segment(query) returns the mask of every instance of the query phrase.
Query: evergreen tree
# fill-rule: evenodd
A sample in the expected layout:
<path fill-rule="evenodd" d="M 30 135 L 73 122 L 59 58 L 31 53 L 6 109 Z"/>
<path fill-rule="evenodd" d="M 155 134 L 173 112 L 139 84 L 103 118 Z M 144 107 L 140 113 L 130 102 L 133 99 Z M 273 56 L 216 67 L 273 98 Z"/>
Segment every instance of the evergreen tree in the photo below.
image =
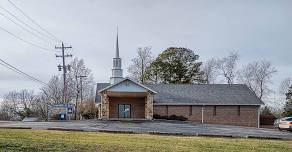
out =
<path fill-rule="evenodd" d="M 290 88 L 289 86 L 288 92 L 286 94 L 286 100 L 287 98 L 286 103 L 284 109 L 283 115 L 286 117 L 292 117 L 292 85 Z"/>
<path fill-rule="evenodd" d="M 176 84 L 180 83 L 184 84 L 191 83 L 204 83 L 203 76 L 203 72 L 199 69 L 203 62 L 196 62 L 199 58 L 199 56 L 195 54 L 192 50 L 186 48 L 182 48 L 170 47 L 161 53 L 150 65 L 146 70 L 146 79 L 151 80 L 155 83 L 176 83 Z"/>

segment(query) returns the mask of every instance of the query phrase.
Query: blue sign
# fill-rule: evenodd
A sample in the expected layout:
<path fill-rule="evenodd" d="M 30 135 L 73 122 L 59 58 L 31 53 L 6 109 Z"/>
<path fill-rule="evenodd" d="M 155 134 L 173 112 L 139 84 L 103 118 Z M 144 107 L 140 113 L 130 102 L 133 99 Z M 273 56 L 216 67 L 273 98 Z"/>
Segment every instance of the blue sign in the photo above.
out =
<path fill-rule="evenodd" d="M 72 114 L 73 112 L 73 108 L 72 107 L 68 107 L 67 115 L 68 114 Z"/>

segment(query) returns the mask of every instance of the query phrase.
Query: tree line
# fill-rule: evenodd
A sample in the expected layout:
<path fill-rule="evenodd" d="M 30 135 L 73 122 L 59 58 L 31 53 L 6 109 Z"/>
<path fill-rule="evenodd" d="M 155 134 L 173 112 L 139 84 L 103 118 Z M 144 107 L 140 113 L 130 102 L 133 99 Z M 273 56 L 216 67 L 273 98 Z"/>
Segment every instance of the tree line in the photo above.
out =
<path fill-rule="evenodd" d="M 199 61 L 199 55 L 194 53 L 194 51 L 187 48 L 171 47 L 166 49 L 155 58 L 151 52 L 151 47 L 145 47 L 143 48 L 138 48 L 136 57 L 132 59 L 132 63 L 128 68 L 128 72 L 133 79 L 135 79 L 141 83 L 154 83 L 177 84 L 214 84 L 219 83 L 232 84 L 236 83 L 245 84 L 260 100 L 266 101 L 267 99 L 273 91 L 270 86 L 272 82 L 272 78 L 277 71 L 270 61 L 263 60 L 261 61 L 254 61 L 238 68 L 238 62 L 240 59 L 239 54 L 235 52 L 230 52 L 227 56 L 212 58 L 203 63 Z M 280 92 L 281 95 L 285 95 L 291 85 L 291 79 L 287 78 L 281 83 Z M 285 108 L 281 107 L 275 103 L 271 106 L 269 108 L 281 114 Z M 282 105 L 283 101 L 279 104 Z"/>
<path fill-rule="evenodd" d="M 220 83 L 231 84 L 237 83 L 244 84 L 261 99 L 266 102 L 273 91 L 270 86 L 272 82 L 272 78 L 278 70 L 268 61 L 254 61 L 238 67 L 238 63 L 240 59 L 239 54 L 235 52 L 230 52 L 227 56 L 219 57 L 214 57 L 204 62 L 201 62 L 198 55 L 192 49 L 177 47 L 170 47 L 163 51 L 155 58 L 151 51 L 152 47 L 142 47 L 137 49 L 137 55 L 132 60 L 132 64 L 127 68 L 130 77 L 143 84 L 150 83 L 156 84 L 160 83 L 171 84 L 216 84 Z M 26 89 L 18 91 L 12 91 L 6 94 L 0 107 L 0 120 L 20 120 L 28 116 L 34 116 L 46 120 L 48 115 L 48 106 L 63 103 L 63 82 L 62 75 L 56 75 L 51 77 L 47 85 L 43 86 L 38 93 Z M 86 67 L 83 59 L 75 58 L 70 64 L 71 69 L 67 75 L 67 82 L 68 87 L 66 96 L 68 101 L 77 107 L 77 117 L 94 118 L 97 113 L 97 109 L 95 105 L 95 85 L 92 73 L 90 69 Z M 292 78 L 287 78 L 280 83 L 279 93 L 283 95 L 287 95 L 287 102 L 279 101 L 263 109 L 268 109 L 273 111 L 279 115 L 283 114 L 287 116 L 292 114 L 291 109 L 287 108 L 292 100 Z M 85 76 L 82 80 L 82 87 L 78 76 Z M 81 101 L 81 93 L 83 97 Z"/>
<path fill-rule="evenodd" d="M 18 91 L 12 91 L 4 95 L 2 103 L 0 107 L 0 120 L 21 120 L 26 117 L 37 117 L 44 120 L 48 120 L 48 106 L 63 103 L 63 80 L 62 75 L 53 75 L 47 84 L 41 88 L 39 93 L 35 93 L 31 90 L 26 89 Z M 71 70 L 67 73 L 67 77 L 66 81 L 68 87 L 66 95 L 67 96 L 67 100 L 74 104 L 79 103 L 78 108 L 78 112 L 77 116 L 93 117 L 97 110 L 95 107 L 95 84 L 93 81 L 93 76 L 91 70 L 85 66 L 84 60 L 76 58 L 70 63 Z M 81 75 L 83 76 L 87 76 L 82 79 L 82 87 L 80 84 L 80 79 L 77 77 Z M 83 100 L 81 101 L 80 95 L 82 92 Z"/>

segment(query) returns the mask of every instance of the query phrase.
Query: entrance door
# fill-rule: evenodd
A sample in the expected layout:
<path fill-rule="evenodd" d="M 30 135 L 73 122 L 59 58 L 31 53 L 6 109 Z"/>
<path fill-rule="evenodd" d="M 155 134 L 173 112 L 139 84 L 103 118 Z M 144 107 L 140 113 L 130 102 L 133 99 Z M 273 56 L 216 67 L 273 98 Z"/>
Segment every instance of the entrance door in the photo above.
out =
<path fill-rule="evenodd" d="M 118 106 L 119 118 L 131 118 L 131 105 L 129 104 L 119 104 Z"/>

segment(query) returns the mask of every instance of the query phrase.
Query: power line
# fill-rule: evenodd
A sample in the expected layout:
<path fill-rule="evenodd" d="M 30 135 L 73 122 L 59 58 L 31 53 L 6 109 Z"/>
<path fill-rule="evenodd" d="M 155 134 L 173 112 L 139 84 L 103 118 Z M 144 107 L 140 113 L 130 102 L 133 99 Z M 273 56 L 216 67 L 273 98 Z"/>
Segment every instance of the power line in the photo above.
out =
<path fill-rule="evenodd" d="M 22 75 L 23 74 L 19 72 L 5 64 L 1 62 L 0 63 L 1 65 L 13 71 L 14 72 L 15 72 L 21 75 L 23 76 L 25 75 Z M 33 81 L 34 81 L 36 80 L 29 78 L 31 77 L 28 77 L 24 76 L 27 78 Z M 38 82 L 38 81 L 37 80 L 37 82 Z"/>
<path fill-rule="evenodd" d="M 46 83 L 30 75 L 23 72 L 10 64 L 1 59 L 0 60 L 2 63 L 0 63 L 0 64 L 13 71 L 32 80 L 43 84 L 47 85 Z"/>
<path fill-rule="evenodd" d="M 21 23 L 32 30 L 45 37 L 53 41 L 58 42 L 60 42 L 55 39 L 43 33 L 31 26 L 20 19 L 12 13 L 6 9 L 0 6 L 0 8 L 6 12 L 15 19 L 19 22 Z"/>
<path fill-rule="evenodd" d="M 0 15 L 4 17 L 8 20 L 12 22 L 16 25 L 18 26 L 27 32 L 36 37 L 51 45 L 53 44 L 49 42 L 45 39 L 44 39 L 38 35 L 37 35 L 23 26 L 20 24 L 16 22 L 4 14 L 0 12 Z"/>
<path fill-rule="evenodd" d="M 39 27 L 39 28 L 52 37 L 60 42 L 62 41 L 56 37 L 56 36 L 49 32 L 34 20 L 30 17 L 15 4 L 10 0 L 7 1 L 11 4 L 19 11 L 27 18 L 33 23 Z"/>
<path fill-rule="evenodd" d="M 10 32 L 4 28 L 0 26 L 0 29 L 6 32 L 16 38 L 22 41 L 35 47 L 39 48 L 43 50 L 52 52 L 53 50 L 48 49 L 33 43 L 23 39 L 23 38 L 20 37 Z"/>
<path fill-rule="evenodd" d="M 0 64 L 9 69 L 27 78 L 28 78 L 33 81 L 40 83 L 44 85 L 46 85 L 48 84 L 44 82 L 24 72 L 13 66 L 5 61 L 1 59 L 0 60 L 1 61 Z"/>

